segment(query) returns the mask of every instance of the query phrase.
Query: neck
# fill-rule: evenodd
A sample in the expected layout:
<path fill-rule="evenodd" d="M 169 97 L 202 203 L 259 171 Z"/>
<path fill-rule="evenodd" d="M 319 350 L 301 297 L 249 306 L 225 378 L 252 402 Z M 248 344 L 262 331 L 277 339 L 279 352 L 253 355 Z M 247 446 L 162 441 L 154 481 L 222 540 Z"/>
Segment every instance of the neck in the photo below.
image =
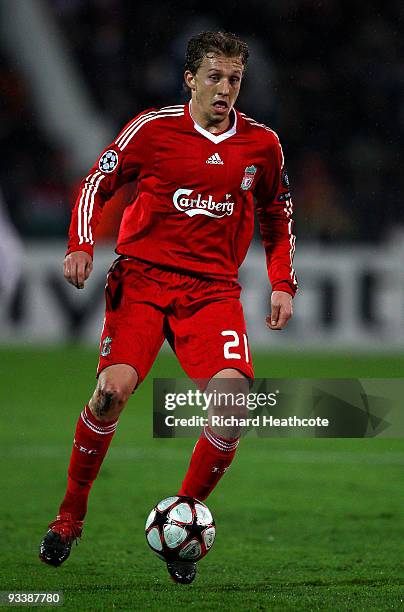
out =
<path fill-rule="evenodd" d="M 206 114 L 202 112 L 194 98 L 191 98 L 190 113 L 192 118 L 199 126 L 213 134 L 222 132 L 226 131 L 230 128 L 232 121 L 230 118 L 230 114 L 225 117 L 220 123 L 212 122 Z"/>

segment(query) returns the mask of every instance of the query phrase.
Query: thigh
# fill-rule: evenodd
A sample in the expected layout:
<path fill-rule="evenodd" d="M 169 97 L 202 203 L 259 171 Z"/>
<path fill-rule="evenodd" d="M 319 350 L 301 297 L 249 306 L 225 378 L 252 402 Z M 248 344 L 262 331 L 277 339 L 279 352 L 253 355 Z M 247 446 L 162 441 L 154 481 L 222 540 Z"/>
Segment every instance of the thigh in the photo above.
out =
<path fill-rule="evenodd" d="M 214 299 L 208 302 L 204 301 L 199 309 L 190 309 L 188 315 L 179 317 L 173 316 L 168 319 L 173 335 L 174 350 L 185 372 L 193 379 L 209 379 L 222 370 L 231 368 L 239 371 L 252 380 L 254 375 L 245 322 L 242 306 L 240 300 L 236 298 Z"/>
<path fill-rule="evenodd" d="M 120 260 L 113 264 L 108 275 L 105 291 L 106 306 L 104 323 L 100 341 L 100 356 L 97 371 L 97 376 L 108 366 L 119 364 L 127 364 L 136 370 L 139 378 L 139 384 L 145 378 L 153 363 L 164 340 L 163 326 L 164 320 L 164 314 L 153 301 L 152 296 L 148 296 L 143 278 L 140 289 L 137 282 L 136 271 L 125 266 L 125 262 Z"/>

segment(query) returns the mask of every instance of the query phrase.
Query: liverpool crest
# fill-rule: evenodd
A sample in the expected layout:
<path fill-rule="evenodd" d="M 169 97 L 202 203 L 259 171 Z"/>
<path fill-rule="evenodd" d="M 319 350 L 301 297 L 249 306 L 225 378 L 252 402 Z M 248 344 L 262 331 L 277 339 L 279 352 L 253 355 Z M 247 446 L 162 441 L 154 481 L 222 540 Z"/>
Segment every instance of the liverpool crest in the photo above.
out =
<path fill-rule="evenodd" d="M 111 351 L 111 348 L 112 338 L 108 336 L 104 338 L 104 339 L 101 346 L 101 356 L 104 357 L 108 356 L 109 355 Z"/>
<path fill-rule="evenodd" d="M 246 190 L 250 189 L 251 186 L 253 182 L 257 169 L 254 165 L 253 165 L 245 167 L 243 178 L 241 184 L 241 189 Z"/>

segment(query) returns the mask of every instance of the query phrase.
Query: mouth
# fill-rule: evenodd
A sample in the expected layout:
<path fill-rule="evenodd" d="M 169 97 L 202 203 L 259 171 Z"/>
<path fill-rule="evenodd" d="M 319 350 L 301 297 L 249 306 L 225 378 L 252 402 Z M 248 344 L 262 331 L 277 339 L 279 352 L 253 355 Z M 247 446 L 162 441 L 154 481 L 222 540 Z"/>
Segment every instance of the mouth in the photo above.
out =
<path fill-rule="evenodd" d="M 229 107 L 228 103 L 224 100 L 219 100 L 215 102 L 212 105 L 215 110 L 216 113 L 220 114 L 224 114 L 228 111 Z"/>

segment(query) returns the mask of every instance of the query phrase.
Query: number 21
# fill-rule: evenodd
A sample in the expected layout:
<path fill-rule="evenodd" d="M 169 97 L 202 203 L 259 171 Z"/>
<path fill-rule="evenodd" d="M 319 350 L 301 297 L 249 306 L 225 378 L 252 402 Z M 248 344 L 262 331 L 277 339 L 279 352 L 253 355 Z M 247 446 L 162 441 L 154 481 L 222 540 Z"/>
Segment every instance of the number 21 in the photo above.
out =
<path fill-rule="evenodd" d="M 241 359 L 241 354 L 237 352 L 231 352 L 230 348 L 231 349 L 236 348 L 240 346 L 240 339 L 238 333 L 234 330 L 225 330 L 221 332 L 222 337 L 230 336 L 234 339 L 225 342 L 224 347 L 224 355 L 225 359 Z M 249 363 L 249 354 L 247 337 L 245 333 L 243 333 L 243 339 L 245 358 L 246 362 Z"/>

